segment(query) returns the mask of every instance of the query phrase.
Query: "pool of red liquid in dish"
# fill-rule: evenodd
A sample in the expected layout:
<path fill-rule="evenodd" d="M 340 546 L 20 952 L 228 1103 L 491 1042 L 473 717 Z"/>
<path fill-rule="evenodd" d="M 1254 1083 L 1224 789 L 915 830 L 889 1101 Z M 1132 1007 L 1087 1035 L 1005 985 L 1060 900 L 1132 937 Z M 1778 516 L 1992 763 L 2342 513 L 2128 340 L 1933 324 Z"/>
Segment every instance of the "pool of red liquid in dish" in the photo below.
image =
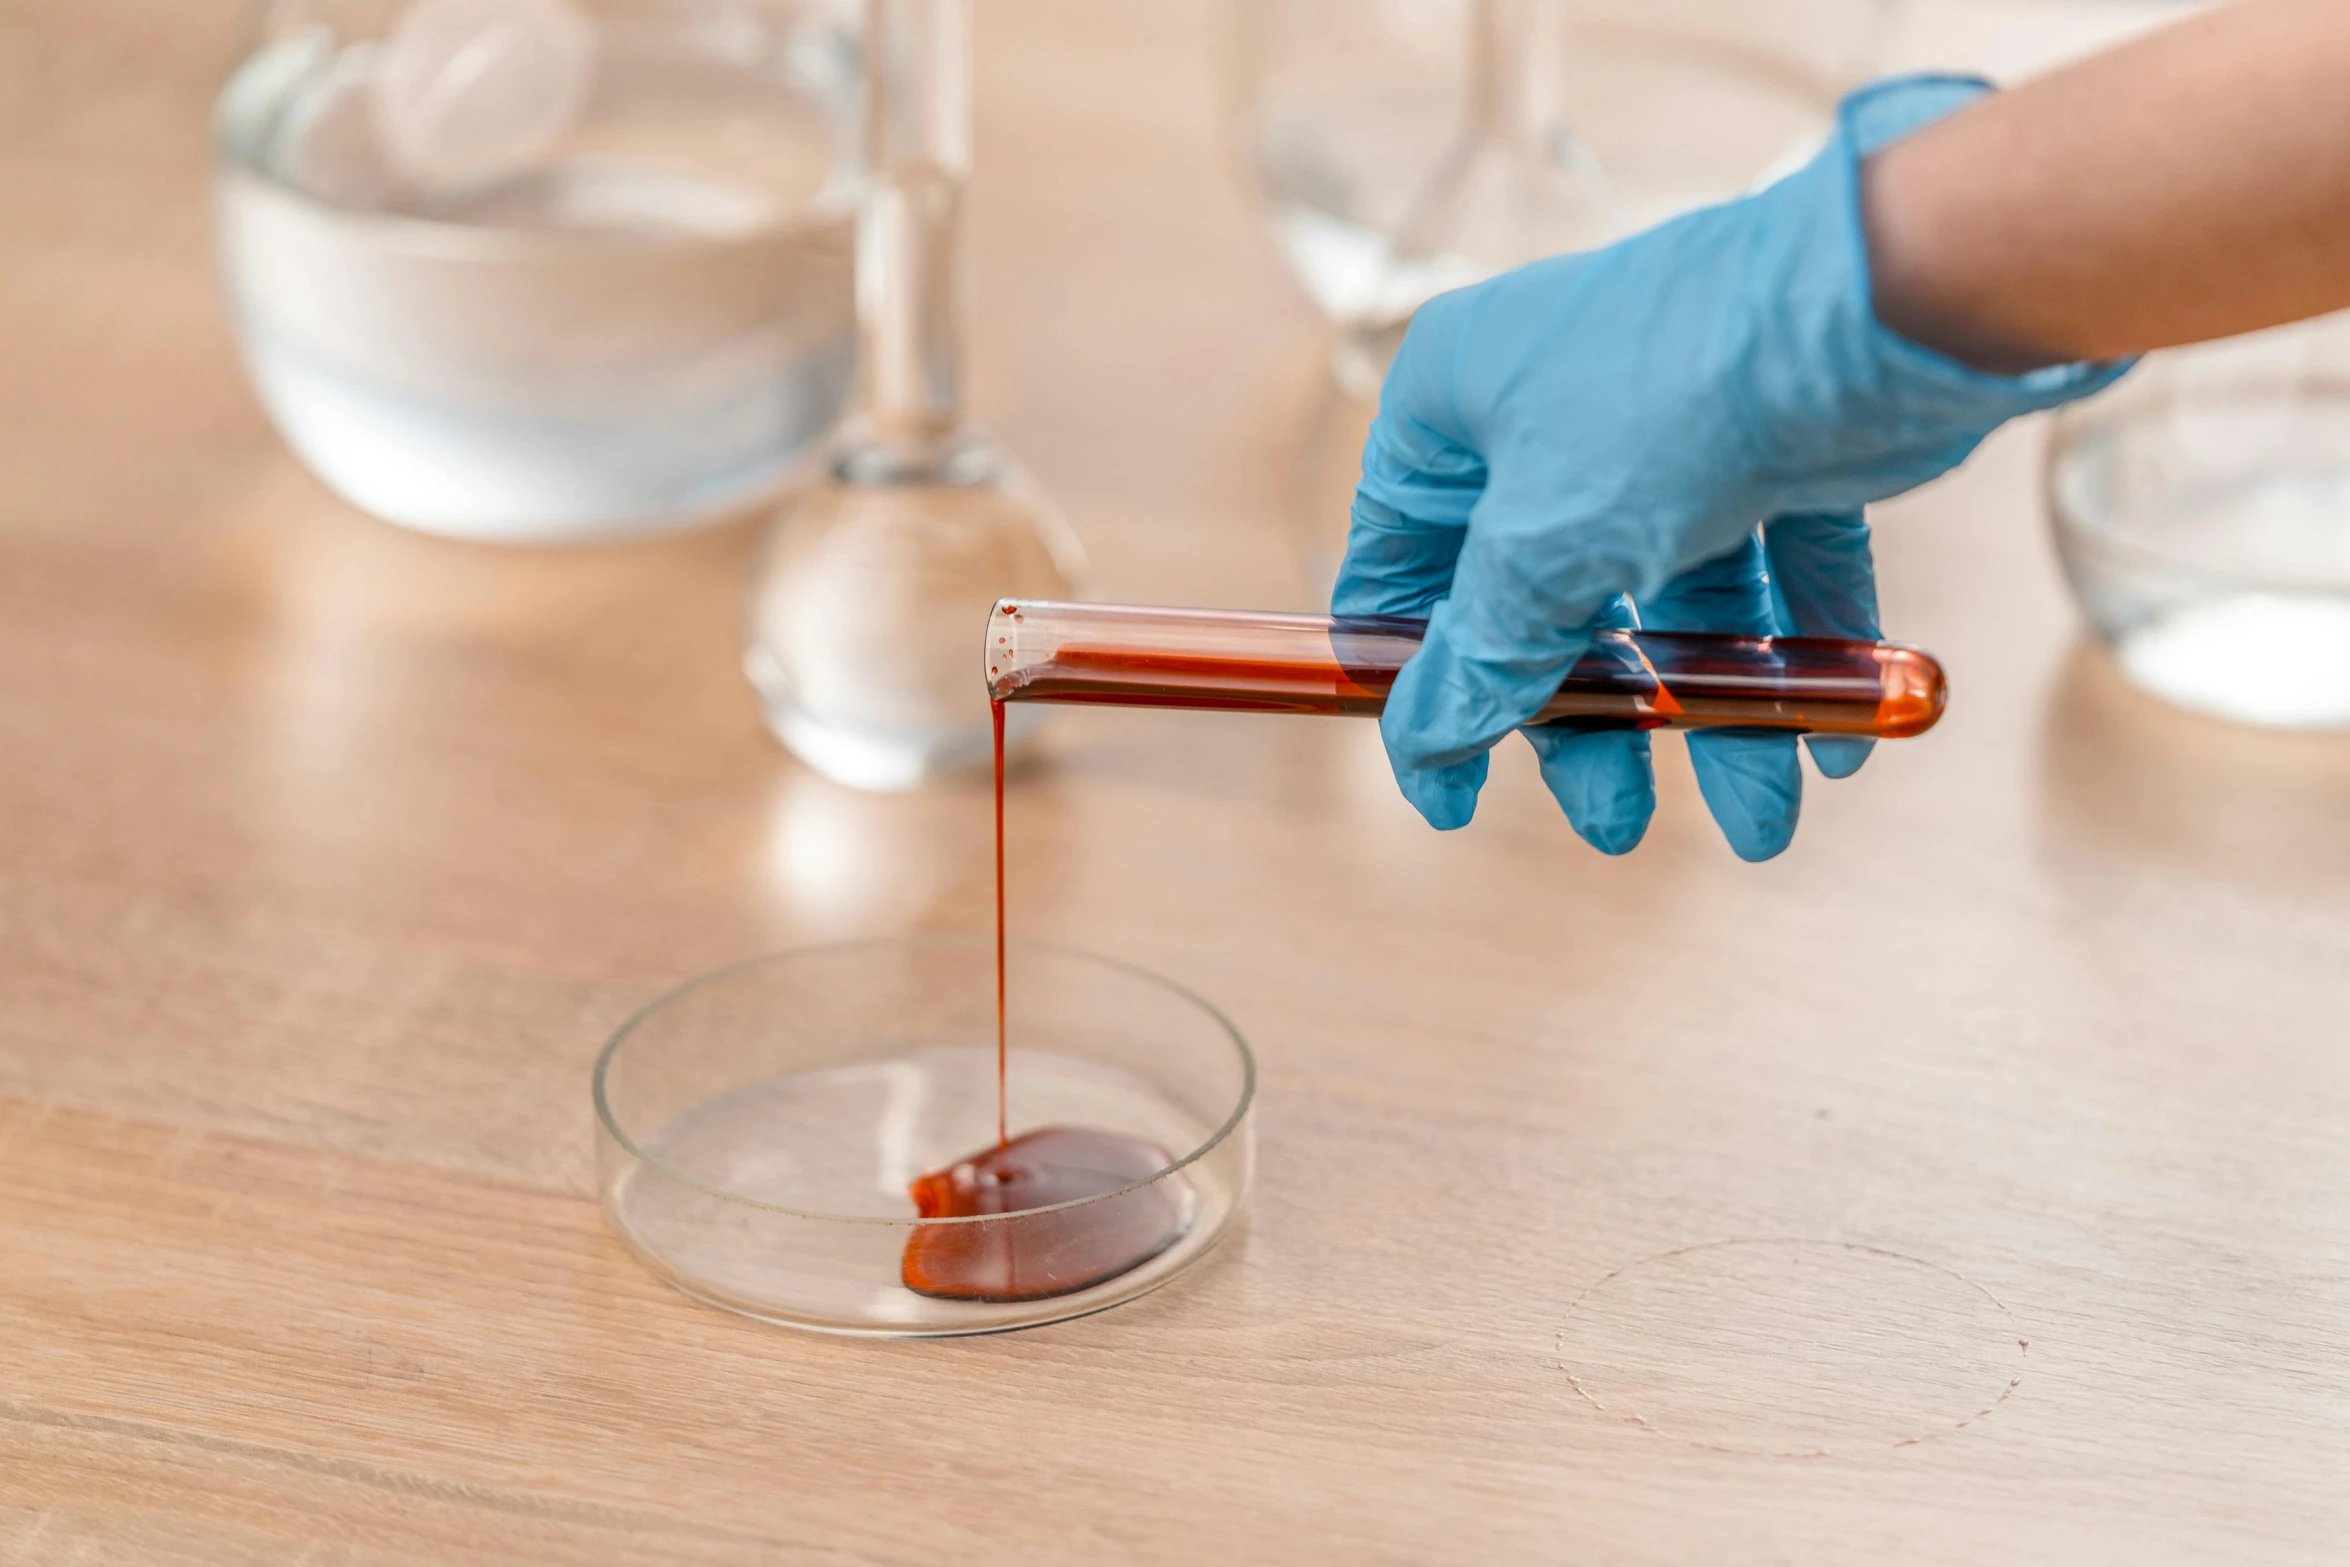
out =
<path fill-rule="evenodd" d="M 1050 1126 L 1023 1133 L 997 1146 L 917 1178 L 908 1189 L 923 1219 L 1002 1215 L 1001 1223 L 916 1224 L 905 1249 L 901 1274 L 908 1289 L 934 1297 L 993 1302 L 1028 1301 L 1072 1293 L 1107 1281 L 1151 1259 L 1179 1239 L 1186 1225 L 1180 1178 L 1148 1182 L 1173 1162 L 1163 1150 L 1142 1139 L 1094 1127 Z M 1091 1197 L 1079 1207 L 1028 1213 Z"/>

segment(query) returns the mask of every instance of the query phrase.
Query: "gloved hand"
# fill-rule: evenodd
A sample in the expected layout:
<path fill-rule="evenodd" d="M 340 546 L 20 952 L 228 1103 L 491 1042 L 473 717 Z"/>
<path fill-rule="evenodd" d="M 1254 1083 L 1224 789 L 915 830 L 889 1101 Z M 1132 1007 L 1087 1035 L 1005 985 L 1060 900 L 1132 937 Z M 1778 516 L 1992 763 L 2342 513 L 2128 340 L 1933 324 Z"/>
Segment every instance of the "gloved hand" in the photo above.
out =
<path fill-rule="evenodd" d="M 1381 728 L 1400 786 L 1432 826 L 1454 829 L 1470 820 L 1492 745 L 1540 709 L 1602 624 L 1762 634 L 1877 636 L 1873 571 L 1861 508 L 1947 471 L 2005 419 L 2096 391 L 2128 366 L 2058 366 L 2011 378 L 1979 373 L 1895 336 L 1873 318 L 1859 202 L 1858 165 L 1869 152 L 1989 89 L 1977 80 L 1917 77 L 1861 90 L 1844 103 L 1832 141 L 1807 167 L 1757 194 L 1688 215 L 1599 251 L 1544 260 L 1430 301 L 1415 316 L 1387 380 L 1368 444 L 1332 608 L 1337 615 L 1427 615 L 1429 635 L 1392 690 Z M 1625 853 L 1643 836 L 1655 802 L 1646 733 L 1528 727 L 1546 782 L 1581 836 L 1607 853 Z M 1793 736 L 1758 731 L 1692 732 L 1689 751 L 1708 807 L 1741 858 L 1766 859 L 1787 846 L 1800 808 L 1801 772 Z M 1845 777 L 1865 760 L 1869 741 L 1817 736 L 1810 749 L 1824 774 Z"/>

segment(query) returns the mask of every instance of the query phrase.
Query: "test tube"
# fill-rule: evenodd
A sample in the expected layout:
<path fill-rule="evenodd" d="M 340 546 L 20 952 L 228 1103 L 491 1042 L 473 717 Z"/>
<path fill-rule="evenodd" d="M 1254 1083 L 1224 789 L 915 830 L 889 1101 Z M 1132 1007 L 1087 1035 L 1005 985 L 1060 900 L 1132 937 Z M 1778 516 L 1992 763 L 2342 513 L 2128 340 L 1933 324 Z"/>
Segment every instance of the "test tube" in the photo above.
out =
<path fill-rule="evenodd" d="M 1343 617 L 1006 599 L 998 601 L 988 623 L 986 668 L 992 700 L 1361 716 L 1379 715 L 1396 676 L 1422 643 L 1425 621 L 1386 617 Z M 1944 672 L 1929 653 L 1905 645 L 1854 640 L 1603 629 L 1533 722 L 1563 721 L 1591 728 L 1736 727 L 1901 738 L 1922 734 L 1938 720 L 1947 699 Z"/>

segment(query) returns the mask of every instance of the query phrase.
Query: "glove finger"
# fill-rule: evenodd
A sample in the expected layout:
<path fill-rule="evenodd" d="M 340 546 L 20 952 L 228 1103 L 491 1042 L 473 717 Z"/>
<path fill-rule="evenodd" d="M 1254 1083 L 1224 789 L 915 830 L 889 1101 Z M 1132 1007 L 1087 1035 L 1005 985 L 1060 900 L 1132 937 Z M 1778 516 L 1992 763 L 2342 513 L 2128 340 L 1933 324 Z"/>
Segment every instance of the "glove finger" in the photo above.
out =
<path fill-rule="evenodd" d="M 1794 735 L 1754 730 L 1699 730 L 1688 735 L 1689 752 L 1703 799 L 1734 852 L 1748 862 L 1768 859 L 1783 851 L 1791 840 L 1800 815 L 1802 773 Z M 1751 536 L 1739 546 L 1680 575 L 1642 609 L 1643 624 L 1656 630 L 1703 630 L 1767 636 L 1775 627 L 1761 539 Z"/>
<path fill-rule="evenodd" d="M 1461 307 L 1455 296 L 1443 296 L 1418 311 L 1382 387 L 1381 406 L 1366 442 L 1344 555 L 1333 588 L 1333 614 L 1424 616 L 1449 588 L 1473 508 L 1486 487 L 1486 466 L 1462 437 L 1448 431 L 1451 398 L 1444 385 L 1448 342 Z"/>
<path fill-rule="evenodd" d="M 1370 496 L 1368 480 L 1354 497 L 1345 552 L 1333 584 L 1331 612 L 1338 616 L 1386 615 L 1424 617 L 1448 590 L 1466 531 L 1465 525 L 1449 526 L 1404 513 Z M 1366 472 L 1382 458 L 1367 448 L 1365 456 Z"/>
<path fill-rule="evenodd" d="M 1423 648 L 1402 671 L 1390 696 L 1382 729 L 1398 766 L 1443 766 L 1483 751 L 1538 712 L 1590 644 L 1592 625 L 1636 580 L 1647 531 L 1620 516 L 1580 517 L 1574 477 L 1526 465 L 1493 474 L 1476 504 L 1447 596 L 1433 608 Z"/>
<path fill-rule="evenodd" d="M 1348 545 L 1333 587 L 1332 612 L 1338 615 L 1428 615 L 1440 609 L 1454 582 L 1473 512 L 1487 488 L 1487 468 L 1461 434 L 1450 429 L 1449 346 L 1459 333 L 1469 303 L 1457 293 L 1431 300 L 1417 312 L 1382 389 L 1380 413 L 1373 422 L 1350 519 Z M 1425 677 L 1442 665 L 1441 636 L 1431 632 L 1440 654 L 1417 683 L 1401 678 L 1382 719 L 1382 734 L 1400 790 L 1428 823 L 1442 831 L 1469 823 L 1488 769 L 1487 743 L 1435 756 L 1417 738 L 1411 721 L 1415 683 L 1422 700 L 1441 709 L 1451 682 Z M 1424 661 L 1427 645 L 1403 674 Z"/>
<path fill-rule="evenodd" d="M 1430 826 L 1440 831 L 1451 831 L 1466 826 L 1473 816 L 1479 794 L 1488 774 L 1489 756 L 1484 752 L 1445 767 L 1410 768 L 1394 763 L 1391 751 L 1391 765 L 1402 794 Z"/>
<path fill-rule="evenodd" d="M 1784 634 L 1873 640 L 1879 636 L 1878 606 L 1869 528 L 1860 511 L 1791 514 L 1772 519 L 1763 530 L 1778 627 Z M 1811 735 L 1804 742 L 1821 773 L 1832 780 L 1848 777 L 1859 770 L 1873 749 L 1874 741 L 1864 736 Z"/>
<path fill-rule="evenodd" d="M 1578 729 L 1564 725 L 1541 725 L 1522 730 L 1536 753 L 1542 778 L 1577 833 L 1596 849 L 1613 856 L 1627 853 L 1642 841 L 1655 809 L 1655 793 L 1649 734 L 1643 731 Z"/>
<path fill-rule="evenodd" d="M 1874 640 L 1879 634 L 1878 609 L 1870 530 L 1860 511 L 1786 514 L 1769 520 L 1762 532 L 1777 622 L 1785 634 Z"/>
<path fill-rule="evenodd" d="M 1542 778 L 1577 834 L 1605 854 L 1620 855 L 1637 846 L 1645 834 L 1656 805 L 1649 735 L 1640 731 L 1586 728 L 1569 721 L 1527 727 L 1521 731 L 1536 753 Z M 1629 598 L 1619 596 L 1595 620 L 1594 627 L 1633 629 L 1639 623 Z"/>
<path fill-rule="evenodd" d="M 1646 630 L 1722 632 L 1754 636 L 1768 636 L 1776 629 L 1760 536 L 1751 534 L 1726 551 L 1683 571 L 1638 604 L 1639 623 Z"/>
<path fill-rule="evenodd" d="M 1748 862 L 1767 860 L 1782 852 L 1792 840 L 1800 815 L 1802 774 L 1794 736 L 1754 730 L 1715 730 L 1691 733 L 1689 751 L 1703 798 L 1734 852 Z"/>
<path fill-rule="evenodd" d="M 1868 736 L 1810 734 L 1803 737 L 1804 743 L 1821 775 L 1832 780 L 1848 778 L 1857 772 L 1873 751 L 1875 740 Z"/>

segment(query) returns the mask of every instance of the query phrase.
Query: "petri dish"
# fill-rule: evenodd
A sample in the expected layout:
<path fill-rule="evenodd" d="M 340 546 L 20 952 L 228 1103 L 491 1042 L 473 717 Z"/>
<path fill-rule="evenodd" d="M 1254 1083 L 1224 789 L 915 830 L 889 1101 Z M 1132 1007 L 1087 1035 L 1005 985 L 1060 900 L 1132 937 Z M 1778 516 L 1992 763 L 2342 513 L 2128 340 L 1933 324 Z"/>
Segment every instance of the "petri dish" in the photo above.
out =
<path fill-rule="evenodd" d="M 2278 728 L 2350 728 L 2350 321 L 2337 318 L 2154 357 L 2110 392 L 2058 415 L 2049 449 L 2047 488 L 2058 554 L 2087 619 L 2130 682 L 2178 707 L 2232 721 Z"/>
<path fill-rule="evenodd" d="M 614 1034 L 594 1068 L 600 1198 L 610 1225 L 644 1264 L 678 1288 L 713 1304 L 783 1326 L 848 1335 L 937 1336 L 992 1332 L 1083 1316 L 1159 1288 L 1205 1256 L 1241 1213 L 1251 1179 L 1254 1062 L 1244 1038 L 1215 1008 L 1177 984 L 1116 960 L 1067 949 L 1017 943 L 1009 950 L 1007 1107 L 1011 1137 L 1073 1127 L 1157 1151 L 1121 1185 L 1076 1200 L 1009 1213 L 926 1219 L 913 1198 L 914 1183 L 997 1144 L 995 944 L 987 937 L 923 936 L 789 950 L 721 969 L 654 1000 Z M 1029 1285 L 1011 1299 L 944 1296 L 908 1286 L 941 1257 L 1080 1258 L 1065 1287 Z M 1104 1262 L 1100 1237 L 1136 1234 L 1148 1237 Z"/>

